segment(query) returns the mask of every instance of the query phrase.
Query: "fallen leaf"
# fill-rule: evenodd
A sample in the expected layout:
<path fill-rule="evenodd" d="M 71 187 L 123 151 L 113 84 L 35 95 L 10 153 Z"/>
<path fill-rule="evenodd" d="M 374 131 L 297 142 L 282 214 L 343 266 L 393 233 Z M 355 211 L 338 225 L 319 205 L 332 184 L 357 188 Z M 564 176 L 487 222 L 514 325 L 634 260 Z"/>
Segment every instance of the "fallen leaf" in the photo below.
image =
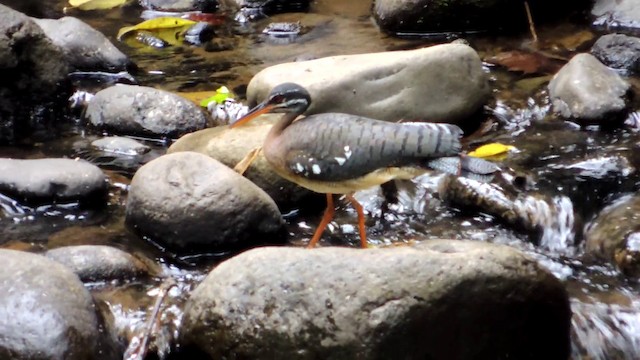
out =
<path fill-rule="evenodd" d="M 480 158 L 490 158 L 502 155 L 506 155 L 507 153 L 516 149 L 514 146 L 501 144 L 502 143 L 491 143 L 479 147 L 475 150 L 468 153 L 469 156 Z"/>
<path fill-rule="evenodd" d="M 224 103 L 225 100 L 229 99 L 232 95 L 230 91 L 226 86 L 221 86 L 223 87 L 218 88 L 215 93 L 214 95 L 202 100 L 199 105 L 206 108 L 211 102 L 215 102 L 216 104 L 220 104 Z"/>
<path fill-rule="evenodd" d="M 191 20 L 179 18 L 171 17 L 161 17 L 153 19 L 147 20 L 143 22 L 136 25 L 121 28 L 116 36 L 119 41 L 124 35 L 141 30 L 152 31 L 156 30 L 177 29 L 195 24 L 196 22 Z"/>
<path fill-rule="evenodd" d="M 95 10 L 110 9 L 124 4 L 128 0 L 69 0 L 69 4 L 73 7 L 82 10 Z"/>
<path fill-rule="evenodd" d="M 548 74 L 554 74 L 564 65 L 565 61 L 555 58 L 547 56 L 539 52 L 527 52 L 515 50 L 500 53 L 485 60 L 490 63 L 502 66 L 506 68 L 510 71 L 522 72 L 525 74 L 533 74 L 537 73 Z"/>

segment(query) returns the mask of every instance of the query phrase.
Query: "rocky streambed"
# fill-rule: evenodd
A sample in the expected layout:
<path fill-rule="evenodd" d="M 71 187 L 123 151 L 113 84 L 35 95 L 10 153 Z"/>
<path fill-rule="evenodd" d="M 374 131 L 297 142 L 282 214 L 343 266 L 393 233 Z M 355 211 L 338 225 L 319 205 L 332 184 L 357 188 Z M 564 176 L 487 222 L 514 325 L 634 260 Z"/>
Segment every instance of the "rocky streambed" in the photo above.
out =
<path fill-rule="evenodd" d="M 433 3 L 426 11 L 421 1 L 141 1 L 107 9 L 85 9 L 54 0 L 44 2 L 4 1 L 0 8 L 0 140 L 0 258 L 5 265 L 0 272 L 0 359 L 169 359 L 272 358 L 389 359 L 633 359 L 640 356 L 638 274 L 638 135 L 636 6 L 633 2 L 527 1 L 526 8 L 509 1 Z M 434 173 L 357 192 L 355 196 L 365 207 L 369 249 L 360 249 L 355 210 L 336 195 L 336 213 L 317 249 L 304 249 L 321 217 L 325 198 L 279 177 L 260 152 L 242 176 L 233 168 L 262 144 L 277 115 L 265 115 L 253 125 L 231 129 L 225 123 L 265 98 L 274 85 L 295 81 L 308 89 L 313 100 L 309 113 L 343 112 L 389 121 L 426 121 L 454 123 L 464 129 L 463 153 L 475 154 L 488 144 L 499 151 L 481 155 L 502 169 L 490 181 Z M 132 37 L 119 29 L 159 15 L 196 19 L 197 24 L 171 39 L 145 29 Z M 223 87 L 229 88 L 235 101 L 205 108 L 195 99 L 197 93 Z"/>

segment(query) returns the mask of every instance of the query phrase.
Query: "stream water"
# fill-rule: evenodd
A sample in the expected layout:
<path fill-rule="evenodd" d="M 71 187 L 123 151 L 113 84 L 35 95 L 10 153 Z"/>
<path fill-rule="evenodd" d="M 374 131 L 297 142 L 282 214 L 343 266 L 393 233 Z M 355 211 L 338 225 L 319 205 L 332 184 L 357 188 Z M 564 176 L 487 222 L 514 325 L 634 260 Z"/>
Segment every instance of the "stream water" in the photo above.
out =
<path fill-rule="evenodd" d="M 428 177 L 399 188 L 398 201 L 382 214 L 380 190 L 372 189 L 355 194 L 369 213 L 369 236 L 372 243 L 382 245 L 439 238 L 462 238 L 506 244 L 520 249 L 537 259 L 565 283 L 572 300 L 573 320 L 572 339 L 574 359 L 640 359 L 640 299 L 638 283 L 622 275 L 612 266 L 585 256 L 581 228 L 607 203 L 617 196 L 637 190 L 637 180 L 618 179 L 603 188 L 586 188 L 580 175 L 553 177 L 558 165 L 592 154 L 608 155 L 631 152 L 640 140 L 640 136 L 633 127 L 610 131 L 580 128 L 553 118 L 544 84 L 550 79 L 549 74 L 532 75 L 509 71 L 486 63 L 486 70 L 490 75 L 494 96 L 485 115 L 497 125 L 476 141 L 497 141 L 517 146 L 522 155 L 513 164 L 536 175 L 536 192 L 553 200 L 544 202 L 531 198 L 521 205 L 539 219 L 543 234 L 534 246 L 529 234 L 502 225 L 486 213 L 468 213 L 446 205 L 433 196 L 438 180 Z M 0 247 L 37 252 L 63 246 L 85 244 L 110 244 L 153 260 L 162 267 L 162 276 L 144 281 L 122 284 L 88 284 L 98 302 L 112 313 L 114 326 L 134 343 L 138 340 L 160 290 L 169 278 L 176 284 L 168 292 L 161 318 L 163 329 L 153 343 L 159 358 L 167 358 L 181 315 L 180 308 L 190 290 L 202 279 L 213 264 L 194 266 L 175 259 L 127 231 L 123 223 L 126 189 L 135 170 L 144 163 L 164 153 L 167 143 L 141 138 L 153 149 L 151 153 L 134 161 L 91 153 L 85 145 L 102 134 L 91 133 L 79 120 L 75 123 L 60 128 L 56 134 L 33 138 L 12 147 L 0 147 L 0 156 L 13 158 L 82 157 L 100 166 L 109 175 L 111 187 L 108 207 L 100 210 L 80 210 L 73 205 L 26 208 L 5 198 L 0 215 Z M 382 34 L 370 18 L 370 1 L 317 0 L 312 3 L 310 12 L 282 14 L 247 24 L 237 24 L 230 18 L 215 28 L 215 47 L 183 45 L 159 49 L 120 43 L 115 38 L 119 28 L 140 22 L 141 8 L 134 6 L 90 12 L 72 11 L 68 14 L 81 18 L 108 36 L 140 69 L 133 74 L 140 84 L 175 91 L 214 90 L 223 84 L 241 95 L 252 75 L 265 67 L 303 57 L 316 57 L 415 48 L 440 42 L 444 39 L 400 38 Z M 538 49 L 562 61 L 575 53 L 587 50 L 598 36 L 585 19 L 583 23 L 540 26 Z M 524 33 L 516 36 L 476 35 L 464 37 L 485 59 L 504 51 L 531 49 L 530 34 Z M 339 209 L 323 243 L 345 246 L 358 246 L 355 211 L 345 205 Z M 309 238 L 320 215 L 293 212 L 286 216 L 292 245 L 303 245 Z M 59 17 L 65 4 L 59 0 L 36 1 L 2 0 L 4 4 L 31 15 Z M 270 22 L 300 22 L 305 31 L 289 43 L 276 42 L 261 31 Z M 593 164 L 595 171 L 605 165 Z"/>

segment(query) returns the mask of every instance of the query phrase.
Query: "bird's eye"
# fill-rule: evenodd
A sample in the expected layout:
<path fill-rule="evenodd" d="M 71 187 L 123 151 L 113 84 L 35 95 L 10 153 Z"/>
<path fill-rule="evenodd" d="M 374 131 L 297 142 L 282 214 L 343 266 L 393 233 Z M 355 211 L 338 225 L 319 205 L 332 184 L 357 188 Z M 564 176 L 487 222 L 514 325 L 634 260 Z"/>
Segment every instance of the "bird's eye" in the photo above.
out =
<path fill-rule="evenodd" d="M 285 101 L 285 97 L 282 95 L 276 95 L 271 98 L 270 102 L 275 103 L 281 103 Z"/>

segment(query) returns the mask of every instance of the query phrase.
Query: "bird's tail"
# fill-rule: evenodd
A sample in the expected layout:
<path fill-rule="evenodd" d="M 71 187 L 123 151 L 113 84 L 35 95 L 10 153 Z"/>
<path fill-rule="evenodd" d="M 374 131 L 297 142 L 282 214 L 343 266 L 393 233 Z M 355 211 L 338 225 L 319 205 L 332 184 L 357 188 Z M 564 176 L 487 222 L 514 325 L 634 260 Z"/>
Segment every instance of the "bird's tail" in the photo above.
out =
<path fill-rule="evenodd" d="M 493 163 L 483 159 L 464 155 L 459 156 L 441 157 L 429 161 L 428 166 L 435 170 L 451 174 L 465 177 L 485 182 L 490 181 L 495 173 L 499 171 L 499 167 Z"/>

